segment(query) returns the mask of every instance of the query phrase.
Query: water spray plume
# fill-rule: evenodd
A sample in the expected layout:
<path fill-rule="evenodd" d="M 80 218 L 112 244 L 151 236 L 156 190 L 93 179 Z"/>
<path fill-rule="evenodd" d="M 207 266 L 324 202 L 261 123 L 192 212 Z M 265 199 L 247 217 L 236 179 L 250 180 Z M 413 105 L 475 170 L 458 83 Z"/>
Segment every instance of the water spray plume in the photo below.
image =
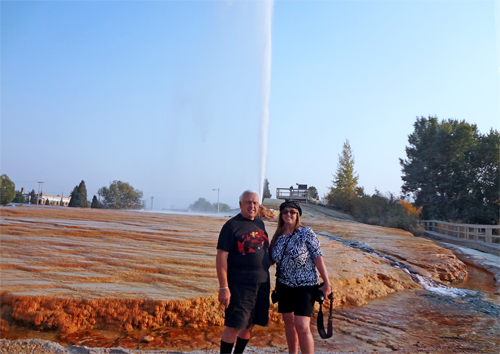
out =
<path fill-rule="evenodd" d="M 265 0 L 263 3 L 263 7 L 264 45 L 262 67 L 262 89 L 261 112 L 260 139 L 260 167 L 259 190 L 261 197 L 263 194 L 266 162 L 267 158 L 267 144 L 268 138 L 269 116 L 270 89 L 271 81 L 271 57 L 272 21 L 272 15 L 274 0 Z"/>

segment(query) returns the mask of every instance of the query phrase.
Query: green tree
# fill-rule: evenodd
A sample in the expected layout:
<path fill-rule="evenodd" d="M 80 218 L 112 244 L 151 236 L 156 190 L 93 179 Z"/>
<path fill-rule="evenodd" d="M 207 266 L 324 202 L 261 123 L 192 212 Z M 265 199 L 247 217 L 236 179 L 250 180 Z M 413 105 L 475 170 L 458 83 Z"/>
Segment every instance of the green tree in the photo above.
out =
<path fill-rule="evenodd" d="M 219 206 L 217 203 L 213 203 L 212 206 L 215 213 L 218 209 L 219 207 L 219 212 L 229 212 L 231 210 L 230 206 L 224 203 L 219 203 Z"/>
<path fill-rule="evenodd" d="M 359 177 L 356 174 L 354 170 L 354 159 L 349 141 L 347 139 L 343 146 L 342 152 L 339 156 L 339 160 L 336 173 L 332 182 L 333 184 L 325 199 L 326 199 L 328 205 L 344 210 L 344 211 L 351 212 L 353 208 L 353 204 L 357 196 L 356 190 Z"/>
<path fill-rule="evenodd" d="M 402 167 L 403 193 L 414 198 L 416 207 L 423 207 L 422 214 L 423 219 L 433 219 L 453 221 L 459 221 L 467 223 L 498 223 L 499 213 L 499 189 L 498 184 L 499 177 L 498 170 L 500 150 L 500 138 L 498 132 L 493 130 L 487 135 L 480 135 L 476 125 L 452 119 L 438 121 L 437 117 L 419 117 L 414 124 L 414 131 L 408 138 L 409 145 L 406 149 L 407 159 L 399 159 Z"/>
<path fill-rule="evenodd" d="M 478 144 L 471 159 L 473 163 L 475 173 L 474 174 L 469 192 L 470 197 L 468 213 L 470 219 L 484 224 L 488 223 L 495 224 L 499 224 L 500 206 L 500 170 L 499 166 L 500 148 L 500 132 L 491 129 L 489 133 L 480 137 Z"/>
<path fill-rule="evenodd" d="M 31 205 L 32 204 L 37 204 L 37 195 L 34 190 L 33 188 L 32 190 L 29 194 L 28 197 Z"/>
<path fill-rule="evenodd" d="M 272 196 L 271 192 L 270 192 L 268 179 L 266 178 L 264 181 L 263 192 L 262 199 L 262 203 L 260 204 L 263 204 L 265 198 L 271 198 Z"/>
<path fill-rule="evenodd" d="M 98 194 L 103 195 L 103 206 L 106 208 L 131 209 L 143 208 L 143 205 L 140 199 L 142 198 L 143 192 L 139 190 L 135 189 L 129 184 L 125 182 L 115 180 L 111 183 L 109 187 L 103 187 L 99 189 Z"/>
<path fill-rule="evenodd" d="M 82 180 L 80 184 L 77 187 L 76 185 L 70 195 L 71 199 L 68 205 L 70 207 L 81 207 L 85 208 L 90 206 L 87 200 L 87 192 L 85 184 L 86 183 Z"/>
<path fill-rule="evenodd" d="M 87 199 L 87 191 L 86 186 L 84 181 L 82 180 L 78 188 L 79 200 L 80 207 L 85 207 L 85 208 L 89 207 L 89 203 Z"/>
<path fill-rule="evenodd" d="M 100 203 L 95 195 L 94 194 L 91 204 L 91 208 L 102 208 L 102 207 L 101 203 Z"/>
<path fill-rule="evenodd" d="M 216 211 L 217 209 L 217 203 L 215 203 L 215 208 L 209 201 L 204 198 L 199 198 L 199 199 L 189 206 L 188 208 L 193 211 L 197 212 L 212 213 Z"/>
<path fill-rule="evenodd" d="M 6 205 L 11 202 L 14 198 L 16 194 L 15 189 L 15 185 L 6 174 L 2 174 L 0 178 L 0 204 L 2 205 Z"/>
<path fill-rule="evenodd" d="M 316 187 L 312 186 L 311 186 L 307 189 L 308 191 L 308 196 L 314 199 L 319 199 L 319 195 L 317 190 Z"/>
<path fill-rule="evenodd" d="M 26 203 L 26 199 L 24 195 L 19 191 L 16 191 L 16 194 L 12 202 L 17 203 Z"/>
<path fill-rule="evenodd" d="M 68 207 L 77 207 L 78 205 L 79 200 L 78 189 L 78 185 L 74 187 L 74 188 L 70 194 L 70 202 L 68 203 Z"/>
<path fill-rule="evenodd" d="M 50 202 L 48 198 L 47 198 L 45 202 L 45 205 L 50 205 Z"/>

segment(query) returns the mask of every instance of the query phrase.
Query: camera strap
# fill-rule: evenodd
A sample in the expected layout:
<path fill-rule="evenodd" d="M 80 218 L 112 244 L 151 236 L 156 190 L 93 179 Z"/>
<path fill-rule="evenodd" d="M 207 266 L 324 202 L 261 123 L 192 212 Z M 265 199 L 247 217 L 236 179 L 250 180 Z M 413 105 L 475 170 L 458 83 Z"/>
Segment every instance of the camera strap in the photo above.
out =
<path fill-rule="evenodd" d="M 276 285 L 277 285 L 278 280 L 280 273 L 284 256 L 289 243 L 296 231 L 294 231 L 289 237 L 286 242 L 283 249 L 280 260 L 279 265 L 279 267 L 277 263 L 276 280 Z M 276 290 L 276 286 L 275 285 L 275 287 Z"/>
<path fill-rule="evenodd" d="M 327 327 L 327 331 L 325 331 L 323 313 L 322 309 L 323 305 L 323 301 L 319 301 L 320 307 L 317 318 L 317 326 L 318 332 L 321 338 L 324 339 L 331 338 L 333 335 L 333 326 L 332 322 L 333 316 L 333 294 L 329 293 L 331 294 L 327 297 L 330 299 L 330 305 L 328 321 Z"/>
<path fill-rule="evenodd" d="M 295 232 L 296 231 L 292 232 L 286 241 L 285 245 L 283 248 L 283 252 L 281 252 L 281 256 L 280 260 L 279 267 L 276 268 L 276 281 L 277 283 L 281 272 L 281 268 L 283 264 L 283 258 L 285 258 L 285 254 L 287 247 L 288 249 L 288 244 L 292 238 L 295 233 Z"/>

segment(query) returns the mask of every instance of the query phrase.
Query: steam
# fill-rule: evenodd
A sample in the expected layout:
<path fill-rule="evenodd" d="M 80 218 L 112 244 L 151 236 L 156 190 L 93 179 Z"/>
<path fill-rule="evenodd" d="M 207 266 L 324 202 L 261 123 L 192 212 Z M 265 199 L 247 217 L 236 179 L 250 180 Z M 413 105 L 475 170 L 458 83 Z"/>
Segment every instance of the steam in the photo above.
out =
<path fill-rule="evenodd" d="M 260 194 L 262 197 L 263 193 L 265 175 L 265 171 L 267 156 L 268 130 L 269 124 L 269 108 L 270 96 L 271 74 L 271 57 L 272 21 L 272 15 L 274 0 L 263 0 L 263 21 L 264 45 L 262 67 L 262 83 L 261 114 L 260 137 L 260 170 L 259 187 Z"/>

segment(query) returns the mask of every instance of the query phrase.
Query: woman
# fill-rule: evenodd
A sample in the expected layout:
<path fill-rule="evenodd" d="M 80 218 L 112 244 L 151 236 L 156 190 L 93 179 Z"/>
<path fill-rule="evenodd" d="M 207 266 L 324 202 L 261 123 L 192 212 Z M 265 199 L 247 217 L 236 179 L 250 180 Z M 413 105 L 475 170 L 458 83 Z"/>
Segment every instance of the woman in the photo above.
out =
<path fill-rule="evenodd" d="M 310 320 L 313 310 L 319 282 L 316 268 L 325 284 L 320 289 L 325 294 L 325 298 L 331 293 L 331 289 L 326 268 L 324 264 L 318 238 L 311 229 L 301 226 L 300 219 L 302 209 L 298 203 L 291 201 L 286 201 L 281 204 L 278 225 L 271 242 L 271 257 L 277 268 L 277 275 L 276 290 L 278 294 L 278 312 L 282 314 L 285 325 L 285 333 L 290 354 L 297 354 L 299 344 L 302 353 L 314 353 L 314 342 L 310 327 Z"/>

